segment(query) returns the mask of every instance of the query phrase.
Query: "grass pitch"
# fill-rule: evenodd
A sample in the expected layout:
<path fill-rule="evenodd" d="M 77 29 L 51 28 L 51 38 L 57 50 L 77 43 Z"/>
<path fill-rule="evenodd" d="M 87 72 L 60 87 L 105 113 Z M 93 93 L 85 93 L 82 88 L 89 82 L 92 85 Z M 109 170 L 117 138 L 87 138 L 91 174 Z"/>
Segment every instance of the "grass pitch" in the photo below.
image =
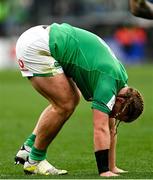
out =
<path fill-rule="evenodd" d="M 19 148 L 27 137 L 30 135 L 42 110 L 46 107 L 48 103 L 38 93 L 34 91 L 27 79 L 21 77 L 20 72 L 6 71 L 1 71 L 0 74 L 0 149 L 0 179 L 15 179 L 20 178 L 24 179 L 28 178 L 33 179 L 41 178 L 76 179 L 96 179 L 100 178 L 97 173 L 93 149 L 93 145 L 92 136 L 93 132 L 92 123 L 92 114 L 90 108 L 90 104 L 82 100 L 76 111 L 50 146 L 48 150 L 48 160 L 57 167 L 69 170 L 69 174 L 64 176 L 51 176 L 47 177 L 35 175 L 31 176 L 24 175 L 22 168 L 22 166 L 14 166 L 14 156 Z M 144 97 L 145 103 L 145 110 L 143 115 L 135 122 L 131 124 L 121 124 L 118 130 L 117 161 L 118 166 L 128 171 L 129 172 L 113 179 L 153 179 L 153 65 L 148 66 L 146 65 L 141 66 L 127 67 L 127 69 L 129 76 L 129 85 L 135 87 L 141 91 Z"/>

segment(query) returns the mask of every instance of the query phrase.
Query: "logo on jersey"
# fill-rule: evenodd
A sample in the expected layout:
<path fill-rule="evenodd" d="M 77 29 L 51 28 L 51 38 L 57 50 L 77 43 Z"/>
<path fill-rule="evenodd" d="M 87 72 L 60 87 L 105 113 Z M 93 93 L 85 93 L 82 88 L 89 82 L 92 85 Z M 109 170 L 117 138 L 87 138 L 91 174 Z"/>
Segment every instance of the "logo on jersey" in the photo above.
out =
<path fill-rule="evenodd" d="M 18 63 L 20 68 L 23 69 L 24 68 L 24 64 L 22 60 L 20 59 L 19 58 Z"/>
<path fill-rule="evenodd" d="M 116 99 L 114 94 L 108 103 L 107 102 L 107 107 L 111 110 L 112 110 L 115 103 L 115 99 Z"/>
<path fill-rule="evenodd" d="M 61 65 L 56 61 L 55 60 L 54 65 L 55 67 L 59 67 Z"/>
<path fill-rule="evenodd" d="M 28 71 L 25 67 L 23 60 L 19 59 L 18 62 L 19 66 L 21 71 Z"/>

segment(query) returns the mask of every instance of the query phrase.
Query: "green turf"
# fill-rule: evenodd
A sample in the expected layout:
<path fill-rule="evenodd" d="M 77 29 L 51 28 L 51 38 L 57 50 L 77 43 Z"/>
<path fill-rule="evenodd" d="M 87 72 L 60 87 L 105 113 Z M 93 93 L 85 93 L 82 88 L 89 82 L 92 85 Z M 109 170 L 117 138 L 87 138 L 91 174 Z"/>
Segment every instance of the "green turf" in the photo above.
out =
<path fill-rule="evenodd" d="M 18 149 L 25 139 L 31 132 L 41 111 L 47 106 L 47 102 L 34 91 L 29 83 L 26 79 L 22 78 L 19 72 L 5 71 L 0 71 L 0 116 L 1 114 L 0 123 L 0 178 L 6 179 L 27 178 L 71 178 L 79 179 L 83 178 L 87 179 L 91 178 L 95 179 L 100 178 L 97 173 L 93 150 L 92 133 L 93 135 L 92 124 L 92 116 L 90 108 L 90 104 L 82 100 L 79 106 L 74 114 L 57 137 L 48 150 L 48 160 L 58 167 L 66 169 L 70 172 L 68 175 L 59 177 L 53 176 L 54 177 L 35 176 L 37 175 L 27 176 L 23 174 L 22 166 L 15 166 L 13 163 L 13 159 Z M 145 111 L 139 120 L 131 124 L 121 124 L 118 130 L 117 165 L 122 168 L 129 171 L 128 173 L 114 179 L 122 178 L 123 179 L 129 178 L 146 179 L 153 179 L 153 102 L 153 65 L 148 66 L 138 66 L 128 67 L 129 79 L 129 85 L 134 86 L 141 91 L 144 96 L 145 104 Z"/>

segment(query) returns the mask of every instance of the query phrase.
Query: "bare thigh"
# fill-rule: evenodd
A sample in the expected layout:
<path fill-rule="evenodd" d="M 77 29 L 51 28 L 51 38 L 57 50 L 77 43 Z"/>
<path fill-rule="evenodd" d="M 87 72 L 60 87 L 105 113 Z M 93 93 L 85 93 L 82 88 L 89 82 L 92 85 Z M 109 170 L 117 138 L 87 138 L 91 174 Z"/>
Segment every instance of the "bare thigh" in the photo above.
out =
<path fill-rule="evenodd" d="M 53 77 L 34 77 L 30 78 L 30 80 L 34 88 L 41 94 L 50 102 L 56 106 L 61 107 L 61 108 L 67 104 L 70 104 L 70 106 L 75 106 L 78 104 L 80 95 L 78 90 L 75 84 L 71 79 L 66 77 L 65 74 L 59 74 Z"/>

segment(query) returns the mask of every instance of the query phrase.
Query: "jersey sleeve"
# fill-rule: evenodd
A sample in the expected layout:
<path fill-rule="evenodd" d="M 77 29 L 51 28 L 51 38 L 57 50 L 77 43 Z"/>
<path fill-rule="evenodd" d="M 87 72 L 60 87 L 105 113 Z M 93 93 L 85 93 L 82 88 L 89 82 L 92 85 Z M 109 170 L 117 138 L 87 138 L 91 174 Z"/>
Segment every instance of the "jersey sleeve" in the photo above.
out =
<path fill-rule="evenodd" d="M 111 111 L 115 103 L 115 101 L 117 93 L 117 84 L 116 80 L 111 77 L 103 76 L 100 78 L 99 79 L 95 89 L 92 102 L 92 109 L 96 109 L 101 111 L 107 114 L 109 114 Z"/>

